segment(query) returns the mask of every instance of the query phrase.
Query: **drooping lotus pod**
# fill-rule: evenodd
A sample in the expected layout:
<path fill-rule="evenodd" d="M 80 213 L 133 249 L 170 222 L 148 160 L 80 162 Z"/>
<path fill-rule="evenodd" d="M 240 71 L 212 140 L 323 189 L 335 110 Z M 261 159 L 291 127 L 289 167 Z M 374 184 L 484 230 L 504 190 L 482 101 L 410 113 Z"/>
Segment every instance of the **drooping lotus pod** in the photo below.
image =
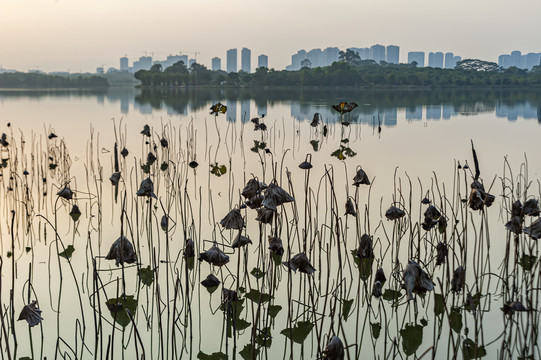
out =
<path fill-rule="evenodd" d="M 43 319 L 41 316 L 42 309 L 41 311 L 36 305 L 36 299 L 29 304 L 25 305 L 20 313 L 18 320 L 26 320 L 28 323 L 30 327 L 32 327 L 40 323 Z"/>
<path fill-rule="evenodd" d="M 343 360 L 345 352 L 344 351 L 344 347 L 342 342 L 338 336 L 333 336 L 328 343 L 324 352 L 324 356 L 323 359 L 330 360 Z"/>
<path fill-rule="evenodd" d="M 422 228 L 426 231 L 428 231 L 433 228 L 438 224 L 438 220 L 435 220 L 429 217 L 425 217 L 423 223 L 421 223 Z"/>
<path fill-rule="evenodd" d="M 379 281 L 382 285 L 386 282 L 386 277 L 383 268 L 378 268 L 376 272 L 375 279 L 375 281 Z"/>
<path fill-rule="evenodd" d="M 282 205 L 286 203 L 294 201 L 294 198 L 282 188 L 274 183 L 271 183 L 265 190 L 265 194 L 264 199 L 262 203 L 263 206 L 269 209 L 276 211 L 278 206 Z"/>
<path fill-rule="evenodd" d="M 57 194 L 59 196 L 67 200 L 71 200 L 73 197 L 73 191 L 67 186 L 69 185 L 65 185 Z"/>
<path fill-rule="evenodd" d="M 153 193 L 154 188 L 152 180 L 150 178 L 146 178 L 141 182 L 140 187 L 136 194 L 139 196 L 143 196 L 152 197 L 157 199 L 157 196 Z"/>
<path fill-rule="evenodd" d="M 535 240 L 541 238 L 541 218 L 539 218 L 530 225 L 532 226 L 526 227 L 524 229 L 524 233 L 528 234 L 529 236 Z"/>
<path fill-rule="evenodd" d="M 193 258 L 195 255 L 195 251 L 193 239 L 189 238 L 186 241 L 184 251 L 184 256 L 188 258 Z"/>
<path fill-rule="evenodd" d="M 4 133 L 3 132 L 0 138 L 0 145 L 5 146 L 3 147 L 7 147 L 9 144 L 9 142 L 7 140 L 7 135 Z"/>
<path fill-rule="evenodd" d="M 114 172 L 109 179 L 111 182 L 113 186 L 114 186 L 118 185 L 119 182 L 121 177 L 121 173 L 119 172 Z"/>
<path fill-rule="evenodd" d="M 219 285 L 220 284 L 220 280 L 214 275 L 213 274 L 209 274 L 201 283 L 204 287 L 209 288 L 215 287 Z"/>
<path fill-rule="evenodd" d="M 503 305 L 504 306 L 500 309 L 507 315 L 508 314 L 512 314 L 515 312 L 524 312 L 529 311 L 522 303 L 518 301 L 513 301 L 515 302 L 509 302 Z"/>
<path fill-rule="evenodd" d="M 313 167 L 310 161 L 311 161 L 311 154 L 308 154 L 306 157 L 305 161 L 300 164 L 299 163 L 299 168 L 303 169 L 304 170 L 308 170 L 312 168 Z"/>
<path fill-rule="evenodd" d="M 471 189 L 469 201 L 469 205 L 472 210 L 481 210 L 484 206 L 489 207 L 491 206 L 495 199 L 494 195 L 485 192 L 483 184 L 476 180 L 474 180 L 471 185 Z"/>
<path fill-rule="evenodd" d="M 249 238 L 249 237 L 244 236 L 239 233 L 235 238 L 231 246 L 233 248 L 239 248 L 245 246 L 249 244 L 252 244 L 252 242 Z"/>
<path fill-rule="evenodd" d="M 356 253 L 358 257 L 363 258 L 373 258 L 374 256 L 372 247 L 373 245 L 372 238 L 367 234 L 363 234 L 361 237 L 360 241 L 360 245 Z"/>
<path fill-rule="evenodd" d="M 284 251 L 283 244 L 282 246 L 282 241 L 280 238 L 268 235 L 268 239 L 269 245 L 268 249 L 273 253 L 279 256 L 283 255 Z"/>
<path fill-rule="evenodd" d="M 346 210 L 345 215 L 351 215 L 355 217 L 357 216 L 357 211 L 356 213 L 355 207 L 351 198 L 350 196 L 347 201 L 345 206 Z"/>
<path fill-rule="evenodd" d="M 215 245 L 214 244 L 211 248 L 204 252 L 200 253 L 198 260 L 201 261 L 203 260 L 215 266 L 222 266 L 228 263 L 229 261 L 229 256 L 228 256 L 220 249 Z"/>
<path fill-rule="evenodd" d="M 264 196 L 261 194 L 257 194 L 252 197 L 248 199 L 245 203 L 250 209 L 256 209 L 262 206 L 262 203 L 264 199 Z"/>
<path fill-rule="evenodd" d="M 426 210 L 424 213 L 424 218 L 428 217 L 434 220 L 438 220 L 441 216 L 441 214 L 439 211 L 435 206 L 431 205 L 426 209 Z"/>
<path fill-rule="evenodd" d="M 375 281 L 373 285 L 372 294 L 373 297 L 379 298 L 382 294 L 382 283 L 379 281 Z"/>
<path fill-rule="evenodd" d="M 298 270 L 303 273 L 310 274 L 314 273 L 315 272 L 315 268 L 311 265 L 307 256 L 304 252 L 301 252 L 293 257 L 288 261 L 282 263 L 287 266 L 292 270 L 296 272 Z"/>
<path fill-rule="evenodd" d="M 506 229 L 515 234 L 518 235 L 522 233 L 522 221 L 520 216 L 513 216 L 505 225 Z"/>
<path fill-rule="evenodd" d="M 246 184 L 246 185 L 242 191 L 241 194 L 244 198 L 249 199 L 257 195 L 266 188 L 265 184 L 259 182 L 256 178 L 251 178 Z"/>
<path fill-rule="evenodd" d="M 141 132 L 142 135 L 149 137 L 151 137 L 151 135 L 150 128 L 148 124 L 146 124 L 145 123 L 144 128 Z"/>
<path fill-rule="evenodd" d="M 436 265 L 440 265 L 445 263 L 448 253 L 448 249 L 446 244 L 440 241 L 437 245 L 436 248 Z"/>
<path fill-rule="evenodd" d="M 367 174 L 366 173 L 363 169 L 359 168 L 356 173 L 356 174 L 353 179 L 353 185 L 358 187 L 360 184 L 370 185 L 370 181 Z"/>
<path fill-rule="evenodd" d="M 524 203 L 523 210 L 524 215 L 535 216 L 539 216 L 541 212 L 540 211 L 538 203 L 538 201 L 539 200 L 531 198 L 533 199 L 529 199 Z"/>
<path fill-rule="evenodd" d="M 463 266 L 459 266 L 454 270 L 453 275 L 451 282 L 451 290 L 454 292 L 459 292 L 464 288 L 465 282 L 465 270 Z"/>
<path fill-rule="evenodd" d="M 168 140 L 164 137 L 162 137 L 160 141 L 161 146 L 165 148 L 168 148 Z"/>
<path fill-rule="evenodd" d="M 221 226 L 225 228 L 226 229 L 236 229 L 241 230 L 244 226 L 244 220 L 239 209 L 236 208 L 232 210 L 220 221 Z"/>
<path fill-rule="evenodd" d="M 257 215 L 256 220 L 261 222 L 262 223 L 267 224 L 271 224 L 275 213 L 276 212 L 272 210 L 264 207 L 261 207 L 257 209 Z"/>
<path fill-rule="evenodd" d="M 434 285 L 427 273 L 422 269 L 418 263 L 413 260 L 409 260 L 408 264 L 404 270 L 403 279 L 404 282 L 402 286 L 406 291 L 409 300 L 413 299 L 413 293 L 421 294 L 434 289 Z"/>
<path fill-rule="evenodd" d="M 134 263 L 138 260 L 132 244 L 123 234 L 112 245 L 106 257 L 107 260 L 115 260 L 116 266 L 120 264 L 128 263 L 129 264 Z"/>
<path fill-rule="evenodd" d="M 388 220 L 397 220 L 401 218 L 407 214 L 404 211 L 393 205 L 386 211 L 385 215 Z"/>

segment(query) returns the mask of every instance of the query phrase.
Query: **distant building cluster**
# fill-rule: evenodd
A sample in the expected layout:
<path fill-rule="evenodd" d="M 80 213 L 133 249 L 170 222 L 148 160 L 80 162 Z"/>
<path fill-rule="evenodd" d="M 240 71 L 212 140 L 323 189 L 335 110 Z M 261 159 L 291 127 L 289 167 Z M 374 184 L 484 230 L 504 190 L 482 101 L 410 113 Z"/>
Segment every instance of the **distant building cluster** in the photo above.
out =
<path fill-rule="evenodd" d="M 444 54 L 443 52 L 429 52 L 427 66 L 437 68 L 454 69 L 457 63 L 461 61 L 461 56 L 455 56 L 452 52 L 448 52 Z M 413 52 L 408 52 L 408 63 L 411 64 L 415 62 L 418 67 L 425 67 L 425 52 L 419 51 L 415 51 Z"/>
<path fill-rule="evenodd" d="M 509 54 L 503 54 L 498 57 L 498 65 L 503 68 L 516 67 L 522 69 L 531 70 L 535 66 L 541 65 L 541 53 L 529 53 L 524 55 L 519 51 L 514 51 Z"/>
<path fill-rule="evenodd" d="M 339 54 L 340 50 L 336 47 L 329 47 L 324 49 L 313 49 L 307 52 L 306 50 L 299 50 L 296 54 L 292 55 L 292 61 L 291 65 L 287 66 L 285 70 L 291 71 L 300 70 L 303 66 L 312 67 L 319 67 L 328 66 L 339 59 Z"/>

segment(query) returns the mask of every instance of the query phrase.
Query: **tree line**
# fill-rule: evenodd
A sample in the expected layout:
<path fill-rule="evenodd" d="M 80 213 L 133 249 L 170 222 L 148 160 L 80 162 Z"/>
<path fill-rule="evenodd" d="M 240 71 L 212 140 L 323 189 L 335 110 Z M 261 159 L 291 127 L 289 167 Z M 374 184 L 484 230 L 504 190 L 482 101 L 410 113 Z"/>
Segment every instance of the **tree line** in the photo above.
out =
<path fill-rule="evenodd" d="M 469 59 L 459 62 L 455 69 L 444 69 L 428 67 L 417 67 L 417 63 L 409 64 L 391 64 L 383 62 L 379 64 L 372 60 L 361 60 L 341 53 L 341 60 L 336 62 L 329 66 L 312 68 L 310 62 L 303 62 L 304 67 L 297 71 L 276 70 L 263 67 L 257 68 L 254 73 L 213 71 L 200 64 L 195 63 L 188 69 L 182 61 L 164 69 L 158 64 L 153 65 L 150 70 L 141 70 L 135 73 L 135 78 L 141 81 L 143 86 L 164 86 L 168 87 L 181 86 L 216 85 L 239 86 L 344 86 L 367 87 L 431 87 L 444 88 L 477 86 L 478 87 L 541 87 L 541 66 L 534 67 L 532 72 L 514 67 L 502 70 L 497 64 L 474 59 Z"/>
<path fill-rule="evenodd" d="M 95 76 L 91 75 L 85 76 L 80 75 L 67 77 L 58 75 L 51 75 L 40 73 L 31 73 L 15 72 L 13 73 L 4 73 L 0 74 L 0 88 L 104 88 L 109 87 L 108 81 L 103 77 Z"/>

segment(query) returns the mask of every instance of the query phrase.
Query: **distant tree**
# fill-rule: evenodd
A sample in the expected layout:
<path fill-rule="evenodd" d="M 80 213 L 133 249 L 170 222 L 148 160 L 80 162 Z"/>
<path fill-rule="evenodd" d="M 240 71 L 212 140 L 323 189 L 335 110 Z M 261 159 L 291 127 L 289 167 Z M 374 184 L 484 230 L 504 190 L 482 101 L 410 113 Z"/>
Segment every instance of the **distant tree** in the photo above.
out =
<path fill-rule="evenodd" d="M 477 59 L 464 59 L 466 60 L 459 61 L 454 69 L 473 71 L 494 72 L 498 72 L 499 68 L 497 64 L 493 62 L 489 62 Z"/>
<path fill-rule="evenodd" d="M 162 65 L 159 63 L 155 64 L 153 64 L 150 69 L 151 72 L 161 72 L 162 70 Z"/>
<path fill-rule="evenodd" d="M 361 60 L 359 53 L 354 51 L 350 49 L 348 49 L 344 52 L 345 51 L 340 51 L 339 54 L 339 61 L 341 61 L 345 62 L 349 64 L 356 65 L 360 64 Z"/>
<path fill-rule="evenodd" d="M 310 60 L 306 58 L 301 61 L 301 68 L 311 68 L 312 66 L 312 64 Z"/>
<path fill-rule="evenodd" d="M 166 73 L 186 74 L 188 73 L 188 68 L 187 70 L 186 65 L 183 61 L 179 61 L 168 67 L 163 71 Z"/>

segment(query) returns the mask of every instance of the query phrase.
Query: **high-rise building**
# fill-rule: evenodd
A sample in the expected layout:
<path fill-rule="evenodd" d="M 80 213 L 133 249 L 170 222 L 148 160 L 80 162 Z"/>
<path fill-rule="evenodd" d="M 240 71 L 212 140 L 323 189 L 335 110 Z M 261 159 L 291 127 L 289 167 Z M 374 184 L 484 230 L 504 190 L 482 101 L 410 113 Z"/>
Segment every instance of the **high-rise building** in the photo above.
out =
<path fill-rule="evenodd" d="M 324 52 L 320 49 L 313 49 L 306 53 L 306 58 L 310 61 L 311 65 L 312 68 L 318 67 L 325 66 L 325 63 L 324 58 L 325 60 Z"/>
<path fill-rule="evenodd" d="M 511 66 L 511 56 L 507 54 L 503 54 L 498 57 L 498 65 L 503 68 L 507 68 Z"/>
<path fill-rule="evenodd" d="M 408 52 L 408 63 L 410 64 L 414 62 L 416 62 L 417 63 L 417 67 L 424 67 L 425 61 L 425 53 L 423 52 Z"/>
<path fill-rule="evenodd" d="M 286 67 L 286 70 L 291 71 L 295 71 L 301 69 L 301 63 L 306 57 L 306 52 L 304 49 L 300 50 L 295 54 L 291 56 L 292 61 L 291 65 Z"/>
<path fill-rule="evenodd" d="M 443 68 L 444 56 L 442 52 L 430 52 L 428 58 L 428 66 L 430 67 L 439 68 Z"/>
<path fill-rule="evenodd" d="M 324 66 L 330 66 L 334 62 L 338 61 L 339 59 L 339 52 L 340 52 L 339 48 L 335 47 L 329 47 L 324 50 L 325 63 Z"/>
<path fill-rule="evenodd" d="M 263 54 L 258 56 L 258 67 L 263 67 L 268 68 L 268 56 Z"/>
<path fill-rule="evenodd" d="M 161 62 L 162 66 L 162 67 L 164 70 L 169 67 L 180 61 L 183 61 L 185 66 L 187 66 L 187 61 L 188 63 L 187 56 L 188 55 L 171 55 L 167 56 L 166 60 Z"/>
<path fill-rule="evenodd" d="M 523 62 L 522 55 L 520 51 L 513 51 L 511 54 L 511 66 L 514 66 L 518 68 L 523 68 Z"/>
<path fill-rule="evenodd" d="M 150 69 L 152 65 L 152 57 L 150 56 L 143 56 L 133 63 L 133 71 L 136 72 L 140 70 L 150 70 Z"/>
<path fill-rule="evenodd" d="M 463 59 L 459 56 L 454 56 L 453 59 L 453 68 L 457 66 L 456 65 Z"/>
<path fill-rule="evenodd" d="M 221 59 L 218 57 L 213 57 L 211 61 L 211 67 L 212 71 L 217 71 L 221 70 Z"/>
<path fill-rule="evenodd" d="M 375 61 L 379 64 L 381 61 L 385 61 L 386 60 L 385 47 L 382 45 L 377 44 L 370 47 L 370 58 Z"/>
<path fill-rule="evenodd" d="M 120 58 L 120 71 L 129 71 L 129 61 L 128 57 L 125 56 Z"/>
<path fill-rule="evenodd" d="M 188 62 L 188 69 L 191 69 L 192 65 L 197 62 L 196 61 L 195 59 L 189 59 Z"/>
<path fill-rule="evenodd" d="M 454 54 L 451 52 L 446 52 L 444 58 L 444 68 L 447 69 L 453 69 L 454 67 Z"/>
<path fill-rule="evenodd" d="M 354 52 L 358 53 L 361 59 L 362 60 L 366 60 L 370 59 L 370 48 L 348 48 L 348 50 L 352 50 Z"/>
<path fill-rule="evenodd" d="M 394 64 L 398 64 L 399 62 L 399 46 L 392 45 L 388 45 L 386 49 L 386 59 L 387 63 Z"/>
<path fill-rule="evenodd" d="M 251 50 L 246 48 L 243 48 L 241 52 L 241 70 L 247 73 L 251 73 Z"/>
<path fill-rule="evenodd" d="M 526 69 L 531 70 L 535 66 L 536 66 L 540 65 L 541 57 L 541 53 L 528 53 L 528 54 L 524 56 L 524 65 Z"/>
<path fill-rule="evenodd" d="M 235 48 L 236 49 L 231 49 L 227 51 L 227 57 L 226 55 L 227 61 L 227 71 L 228 73 L 233 72 L 237 72 L 237 49 Z"/>

